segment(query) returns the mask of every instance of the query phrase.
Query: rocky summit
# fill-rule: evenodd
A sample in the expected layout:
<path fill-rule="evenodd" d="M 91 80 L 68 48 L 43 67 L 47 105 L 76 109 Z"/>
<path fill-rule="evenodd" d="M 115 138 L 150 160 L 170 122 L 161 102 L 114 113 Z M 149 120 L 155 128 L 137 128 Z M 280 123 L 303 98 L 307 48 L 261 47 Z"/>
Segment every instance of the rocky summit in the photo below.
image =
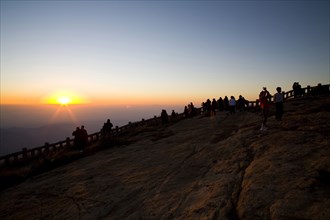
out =
<path fill-rule="evenodd" d="M 222 219 L 264 219 L 330 219 L 330 148 L 329 144 L 330 124 L 330 95 L 302 97 L 286 101 L 284 105 L 284 115 L 282 121 L 276 121 L 273 113 L 269 118 L 267 131 L 260 131 L 261 117 L 260 112 L 236 112 L 235 116 L 218 111 L 216 116 L 206 117 L 198 116 L 154 129 L 146 129 L 131 137 L 129 142 L 125 145 L 111 147 L 39 175 L 34 176 L 19 184 L 2 190 L 0 194 L 0 219 Z"/>

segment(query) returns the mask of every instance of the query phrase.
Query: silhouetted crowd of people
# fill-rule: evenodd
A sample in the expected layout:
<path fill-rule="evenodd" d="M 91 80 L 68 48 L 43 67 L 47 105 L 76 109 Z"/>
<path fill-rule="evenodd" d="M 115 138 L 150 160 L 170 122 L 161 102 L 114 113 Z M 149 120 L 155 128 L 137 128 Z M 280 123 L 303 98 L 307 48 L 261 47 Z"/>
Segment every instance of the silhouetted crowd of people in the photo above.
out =
<path fill-rule="evenodd" d="M 202 113 L 203 111 L 204 116 L 215 116 L 217 111 L 216 110 L 220 112 L 225 111 L 230 113 L 231 115 L 236 113 L 236 110 L 239 110 L 241 112 L 247 110 L 248 106 L 248 101 L 241 95 L 240 95 L 238 100 L 236 100 L 234 96 L 230 96 L 230 100 L 227 95 L 224 98 L 220 97 L 217 101 L 214 97 L 212 100 L 208 99 L 204 102 L 201 104 L 202 108 Z"/>
<path fill-rule="evenodd" d="M 196 115 L 197 115 L 197 110 L 193 104 L 192 101 L 191 103 L 184 107 L 184 114 L 185 118 L 190 118 Z"/>
<path fill-rule="evenodd" d="M 216 112 L 227 112 L 227 115 L 234 115 L 237 111 L 241 112 L 246 111 L 249 107 L 249 102 L 240 94 L 237 101 L 234 96 L 230 96 L 230 100 L 227 95 L 224 98 L 220 97 L 217 101 L 214 97 L 212 100 L 208 99 L 200 105 L 203 107 L 200 109 L 195 108 L 194 104 L 191 102 L 186 106 L 184 107 L 183 118 L 191 118 L 200 114 L 208 117 L 216 115 Z M 284 93 L 280 87 L 276 87 L 276 93 L 272 96 L 265 86 L 259 94 L 259 98 L 256 103 L 260 106 L 262 118 L 261 131 L 267 130 L 267 123 L 270 107 L 273 102 L 275 105 L 275 118 L 278 122 L 282 120 L 284 109 Z M 79 128 L 78 126 L 72 134 L 74 137 L 74 144 L 79 151 L 84 151 L 88 143 L 88 134 L 83 125 Z M 170 121 L 175 121 L 178 117 L 179 114 L 172 110 L 171 115 L 168 115 L 165 109 L 162 109 L 160 118 L 162 124 L 166 124 Z M 329 88 L 318 83 L 318 86 L 313 88 L 307 87 L 307 94 L 318 94 L 329 93 Z M 108 118 L 102 127 L 101 131 L 102 137 L 111 137 L 113 125 Z M 294 97 L 298 97 L 304 95 L 305 91 L 298 82 L 294 82 L 292 87 L 293 89 Z"/>
<path fill-rule="evenodd" d="M 72 134 L 74 137 L 74 147 L 81 152 L 85 151 L 85 150 L 88 145 L 88 133 L 86 130 L 84 125 L 80 126 L 82 127 L 76 127 Z M 102 136 L 107 137 L 111 137 L 111 132 L 113 125 L 110 121 L 110 119 L 107 119 L 102 128 L 101 131 Z"/>
<path fill-rule="evenodd" d="M 270 94 L 267 90 L 265 86 L 261 92 L 260 91 L 259 97 L 260 109 L 261 107 L 263 119 L 262 124 L 260 130 L 265 131 L 263 130 L 267 130 L 267 126 L 266 125 L 270 107 L 272 102 L 272 98 L 273 98 L 273 102 L 275 105 L 275 118 L 277 121 L 281 121 L 284 111 L 284 92 L 283 92 L 281 87 L 277 87 L 276 89 L 276 93 L 272 96 Z M 325 87 L 320 84 L 315 88 L 315 86 L 312 90 L 308 85 L 307 90 L 303 89 L 299 83 L 300 82 L 294 82 L 292 87 L 293 91 L 293 95 L 295 98 L 308 94 L 312 95 L 317 94 L 329 93 L 329 91 L 328 87 Z"/>
<path fill-rule="evenodd" d="M 294 96 L 295 98 L 300 96 L 303 95 L 304 91 L 302 89 L 300 84 L 298 83 L 300 82 L 294 82 L 293 86 L 292 87 L 292 88 L 294 92 Z"/>

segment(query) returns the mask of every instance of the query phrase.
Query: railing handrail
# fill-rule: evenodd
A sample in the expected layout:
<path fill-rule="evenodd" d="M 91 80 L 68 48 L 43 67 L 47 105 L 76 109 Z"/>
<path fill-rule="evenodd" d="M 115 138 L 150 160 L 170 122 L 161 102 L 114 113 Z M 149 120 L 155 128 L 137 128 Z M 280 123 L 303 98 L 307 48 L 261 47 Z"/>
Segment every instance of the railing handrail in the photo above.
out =
<path fill-rule="evenodd" d="M 1 156 L 0 157 L 0 162 L 2 161 L 6 161 L 13 157 L 14 157 L 18 158 L 19 156 L 24 157 L 24 155 L 31 154 L 35 154 L 35 152 L 40 152 L 49 150 L 51 148 L 58 148 L 63 147 L 67 145 L 71 146 L 71 143 L 73 143 L 74 139 L 68 137 L 66 140 L 60 141 L 53 143 L 50 144 L 47 142 L 42 146 L 30 149 L 24 148 L 20 151 Z M 114 133 L 118 135 L 119 134 L 123 131 L 124 131 L 133 127 L 134 126 L 138 126 L 142 125 L 147 124 L 156 120 L 160 120 L 160 116 L 155 116 L 152 118 L 148 119 L 134 122 L 130 122 L 127 124 L 120 127 L 117 126 L 111 130 Z M 327 85 L 323 85 L 313 86 L 315 87 L 308 86 L 300 89 L 303 91 L 303 94 L 308 94 L 314 90 L 321 87 L 327 87 L 327 91 L 330 90 L 330 84 L 325 84 Z M 99 131 L 88 135 L 88 140 L 93 141 L 94 137 L 99 137 L 103 134 Z M 291 90 L 287 92 L 283 92 L 284 96 L 284 99 L 288 99 L 294 96 L 294 90 Z M 257 99 L 256 101 L 247 101 L 249 107 L 251 108 L 258 107 L 259 103 Z M 179 113 L 178 116 L 182 116 L 185 114 L 183 113 Z M 202 108 L 196 108 L 199 110 Z"/>

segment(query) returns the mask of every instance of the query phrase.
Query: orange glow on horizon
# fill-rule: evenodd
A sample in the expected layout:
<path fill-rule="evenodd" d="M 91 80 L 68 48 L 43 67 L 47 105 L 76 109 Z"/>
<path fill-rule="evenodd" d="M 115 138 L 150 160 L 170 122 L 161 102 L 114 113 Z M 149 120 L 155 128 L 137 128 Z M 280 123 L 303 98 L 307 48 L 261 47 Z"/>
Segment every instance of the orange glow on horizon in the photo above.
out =
<path fill-rule="evenodd" d="M 41 103 L 46 104 L 52 104 L 66 106 L 70 104 L 70 105 L 79 104 L 86 104 L 90 102 L 85 98 L 83 98 L 79 96 L 72 92 L 68 91 L 56 91 L 58 92 L 54 92 L 52 95 L 43 97 L 41 101 Z"/>
<path fill-rule="evenodd" d="M 41 105 L 39 104 L 46 105 L 68 105 L 85 104 L 89 104 L 91 103 L 89 98 L 79 95 L 70 91 L 64 90 L 60 90 L 50 93 L 46 93 L 45 95 L 26 93 L 19 93 L 17 92 L 9 94 L 5 94 L 5 96 L 2 92 L 0 95 L 0 104 L 3 105 Z"/>
<path fill-rule="evenodd" d="M 22 95 L 23 96 L 15 95 L 6 95 L 8 96 L 3 96 L 2 95 L 0 104 L 3 105 L 33 105 L 40 104 L 40 99 L 36 97 L 31 96 L 31 97 L 26 96 Z"/>
<path fill-rule="evenodd" d="M 160 97 L 145 96 L 143 97 L 139 96 L 131 97 L 133 96 L 128 97 L 121 95 L 123 96 L 109 97 L 98 97 L 93 99 L 92 105 L 124 105 L 141 106 L 162 105 L 179 105 L 183 106 L 191 102 L 191 100 L 183 98 L 184 97 L 170 97 L 158 96 Z"/>
<path fill-rule="evenodd" d="M 88 98 L 76 94 L 70 91 L 60 90 L 41 97 L 33 94 L 6 94 L 6 96 L 2 95 L 0 104 L 7 105 L 58 105 L 62 106 L 75 105 L 89 105 L 93 106 L 102 105 L 114 106 L 123 105 L 141 106 L 160 105 L 171 105 L 184 106 L 192 102 L 196 107 L 200 107 L 201 103 L 209 99 L 215 98 L 216 100 L 220 97 L 224 98 L 225 95 L 234 95 L 237 100 L 239 93 L 235 94 L 224 94 L 224 92 L 213 92 L 215 93 L 219 93 L 212 96 L 208 96 L 209 94 L 194 95 L 187 93 L 180 94 L 180 95 L 172 93 L 168 94 L 155 93 L 151 94 L 135 94 L 129 93 L 105 94 L 101 96 L 93 94 Z M 255 101 L 257 97 L 255 94 L 242 94 L 244 98 L 250 101 Z"/>

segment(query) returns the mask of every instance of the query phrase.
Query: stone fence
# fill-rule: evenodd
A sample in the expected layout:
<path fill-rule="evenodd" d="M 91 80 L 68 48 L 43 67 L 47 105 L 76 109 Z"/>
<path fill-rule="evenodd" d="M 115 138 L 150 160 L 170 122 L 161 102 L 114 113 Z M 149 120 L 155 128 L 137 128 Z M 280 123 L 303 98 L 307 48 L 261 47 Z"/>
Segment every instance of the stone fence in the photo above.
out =
<path fill-rule="evenodd" d="M 72 148 L 74 147 L 74 140 L 67 137 L 66 140 L 50 144 L 46 142 L 44 146 L 42 146 L 30 149 L 24 148 L 21 151 L 2 156 L 0 156 L 0 165 L 4 165 L 15 164 L 20 161 L 24 161 L 38 157 L 42 157 L 46 155 L 52 154 L 56 154 L 57 152 Z M 161 117 L 154 116 L 154 118 L 149 119 L 131 123 L 131 122 L 121 127 L 116 126 L 111 132 L 112 137 L 117 137 L 123 134 L 131 131 L 136 129 L 140 127 L 153 126 L 162 125 Z M 329 93 L 330 88 L 330 84 L 324 85 L 319 84 L 319 85 L 314 87 L 308 86 L 305 88 L 301 88 L 299 95 L 326 93 L 330 94 Z M 99 141 L 102 137 L 102 132 L 96 132 L 88 135 L 88 145 L 94 144 Z M 257 99 L 256 101 L 248 101 L 247 104 L 248 109 L 251 109 L 259 107 L 259 103 Z M 287 92 L 283 92 L 284 99 L 287 99 L 298 96 L 296 95 L 293 90 Z M 176 118 L 171 120 L 179 121 L 185 118 L 184 113 L 179 113 L 181 114 L 177 114 Z M 201 113 L 201 108 L 198 108 L 197 111 Z"/>

